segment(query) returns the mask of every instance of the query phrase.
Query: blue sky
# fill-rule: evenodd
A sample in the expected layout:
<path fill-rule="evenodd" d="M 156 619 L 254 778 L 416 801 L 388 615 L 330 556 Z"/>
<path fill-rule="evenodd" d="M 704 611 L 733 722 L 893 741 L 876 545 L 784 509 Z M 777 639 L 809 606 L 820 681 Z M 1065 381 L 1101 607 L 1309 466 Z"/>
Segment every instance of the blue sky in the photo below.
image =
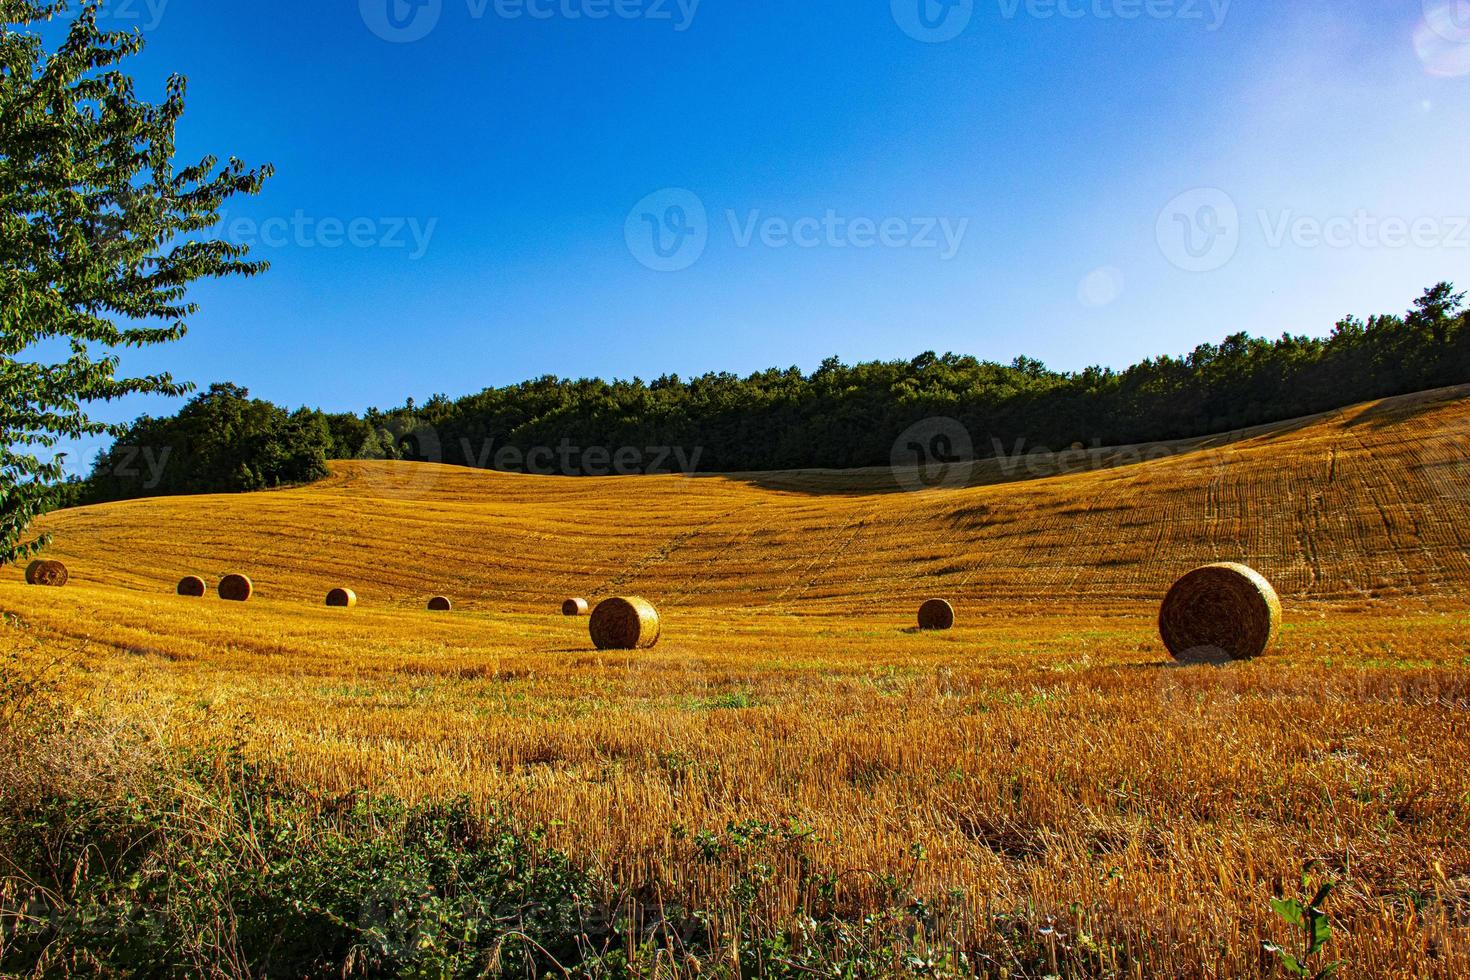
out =
<path fill-rule="evenodd" d="M 279 172 L 261 197 L 233 204 L 222 229 L 274 263 L 265 277 L 199 286 L 202 308 L 186 341 L 128 358 L 131 370 L 167 369 L 201 385 L 229 379 L 282 404 L 356 410 L 553 374 L 633 377 L 815 365 L 832 353 L 850 361 L 951 350 L 1005 362 L 1023 353 L 1065 370 L 1184 351 L 1235 331 L 1324 333 L 1341 314 L 1401 311 L 1423 286 L 1444 277 L 1469 283 L 1470 0 L 1270 2 L 1262 0 L 401 0 L 109 0 L 106 23 L 145 30 L 149 47 L 133 68 L 143 93 L 161 98 L 163 78 L 177 70 L 191 81 L 180 148 L 273 163 Z M 172 411 L 174 403 L 155 398 L 105 408 L 107 418 Z"/>

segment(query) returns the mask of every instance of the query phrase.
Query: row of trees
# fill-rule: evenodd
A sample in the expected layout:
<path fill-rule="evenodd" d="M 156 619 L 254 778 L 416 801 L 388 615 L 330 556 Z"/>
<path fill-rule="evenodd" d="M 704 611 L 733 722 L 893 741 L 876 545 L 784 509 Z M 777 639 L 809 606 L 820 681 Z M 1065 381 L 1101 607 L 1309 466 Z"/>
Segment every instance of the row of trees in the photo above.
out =
<path fill-rule="evenodd" d="M 698 447 L 698 470 L 711 472 L 886 465 L 898 434 L 925 418 L 957 418 L 974 437 L 978 456 L 1024 447 L 1138 443 L 1203 435 L 1317 412 L 1371 398 L 1470 381 L 1470 312 L 1449 283 L 1427 289 L 1407 314 L 1342 319 L 1328 337 L 1291 336 L 1266 341 L 1241 332 L 1182 356 L 1153 358 L 1119 371 L 1103 368 L 1057 373 L 1026 357 L 1005 366 L 961 355 L 927 353 L 908 361 L 844 364 L 832 357 L 813 372 L 771 369 L 742 378 L 727 373 L 616 382 L 548 377 L 452 400 L 440 396 L 387 411 L 370 410 L 362 416 L 282 410 L 232 385 L 216 385 L 171 419 L 140 418 L 99 461 L 79 499 L 99 500 L 144 495 L 248 490 L 313 480 L 325 474 L 329 458 L 392 458 L 495 467 L 510 447 L 515 470 L 535 447 Z"/>

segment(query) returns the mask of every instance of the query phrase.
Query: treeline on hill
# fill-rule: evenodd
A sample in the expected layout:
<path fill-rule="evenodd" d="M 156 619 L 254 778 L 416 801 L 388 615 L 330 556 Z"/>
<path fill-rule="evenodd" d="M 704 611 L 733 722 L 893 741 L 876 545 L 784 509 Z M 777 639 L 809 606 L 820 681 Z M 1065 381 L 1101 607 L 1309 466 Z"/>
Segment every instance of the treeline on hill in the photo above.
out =
<path fill-rule="evenodd" d="M 67 495 L 73 503 L 151 495 L 252 490 L 318 480 L 332 458 L 411 459 L 484 467 L 522 459 L 535 447 L 684 447 L 703 472 L 886 465 L 897 435 L 920 420 L 943 415 L 959 420 L 973 436 L 977 455 L 1083 442 L 1119 445 L 1192 437 L 1305 415 L 1373 398 L 1470 381 L 1470 312 L 1448 282 L 1428 289 L 1407 314 L 1342 319 L 1327 338 L 1285 335 L 1273 341 L 1238 333 L 1183 356 L 1148 359 L 1121 371 L 1097 367 L 1061 374 L 1023 356 L 1008 366 L 953 354 L 848 366 L 833 357 L 808 376 L 796 368 L 767 370 L 742 378 L 726 373 L 613 382 L 546 377 L 453 400 L 442 397 L 360 416 L 280 409 L 233 385 L 215 385 L 169 419 L 141 418 L 97 461 L 91 478 Z"/>

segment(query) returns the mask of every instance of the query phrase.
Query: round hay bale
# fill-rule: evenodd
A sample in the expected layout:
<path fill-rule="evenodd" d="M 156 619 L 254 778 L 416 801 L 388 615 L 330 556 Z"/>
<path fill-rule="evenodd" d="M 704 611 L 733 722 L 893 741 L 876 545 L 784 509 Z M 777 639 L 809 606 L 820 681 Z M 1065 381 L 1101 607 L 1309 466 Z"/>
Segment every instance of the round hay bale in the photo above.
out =
<path fill-rule="evenodd" d="M 435 611 L 446 612 L 452 610 L 453 605 L 450 599 L 444 596 L 435 596 L 429 600 L 427 607 L 429 611 Z"/>
<path fill-rule="evenodd" d="M 587 615 L 590 607 L 587 600 L 582 598 L 568 598 L 562 605 L 562 615 L 569 617 L 578 617 Z"/>
<path fill-rule="evenodd" d="M 954 627 L 955 619 L 955 614 L 951 603 L 943 599 L 933 598 L 924 602 L 919 609 L 918 618 L 918 625 L 921 630 L 948 630 Z"/>
<path fill-rule="evenodd" d="M 36 586 L 53 587 L 61 587 L 66 585 L 69 580 L 69 572 L 67 568 L 62 562 L 55 560 L 38 559 L 30 563 L 27 568 L 25 577 L 27 584 Z"/>
<path fill-rule="evenodd" d="M 177 595 L 197 598 L 206 596 L 208 590 L 206 581 L 199 576 L 189 575 L 181 579 L 177 587 Z"/>
<path fill-rule="evenodd" d="M 625 650 L 648 649 L 654 647 L 660 638 L 661 628 L 660 617 L 653 605 L 640 597 L 613 597 L 601 601 L 591 615 L 589 622 L 589 632 L 596 647 L 601 650 Z"/>
<path fill-rule="evenodd" d="M 326 595 L 326 606 L 336 608 L 351 608 L 356 606 L 358 600 L 354 590 L 343 588 L 334 588 Z"/>
<path fill-rule="evenodd" d="M 222 578 L 218 586 L 219 597 L 223 600 L 235 602 L 247 602 L 253 597 L 253 583 L 247 576 L 240 574 L 229 574 Z"/>
<path fill-rule="evenodd" d="M 1278 632 L 1281 620 L 1280 600 L 1272 585 L 1255 570 L 1238 563 L 1217 563 L 1195 569 L 1177 581 L 1166 595 L 1160 610 L 1159 627 L 1163 642 L 1175 659 L 1185 663 L 1217 663 L 1257 657 L 1267 650 Z"/>

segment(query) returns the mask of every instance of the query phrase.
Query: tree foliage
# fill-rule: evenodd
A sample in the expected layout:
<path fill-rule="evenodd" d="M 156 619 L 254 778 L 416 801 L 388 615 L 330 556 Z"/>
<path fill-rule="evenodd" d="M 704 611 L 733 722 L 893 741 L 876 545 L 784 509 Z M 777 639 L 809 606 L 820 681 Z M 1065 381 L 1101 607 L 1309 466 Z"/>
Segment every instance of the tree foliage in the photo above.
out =
<path fill-rule="evenodd" d="M 87 405 L 138 393 L 178 395 L 189 389 L 167 374 L 119 377 L 119 351 L 167 343 L 182 337 L 197 306 L 188 299 L 188 286 L 201 278 L 257 274 L 266 266 L 249 260 L 246 248 L 196 235 L 216 225 L 221 207 L 232 195 L 258 193 L 271 168 L 250 170 L 233 157 L 223 165 L 212 155 L 183 168 L 175 168 L 175 129 L 184 111 L 185 80 L 171 77 L 161 104 L 137 99 L 132 79 L 117 66 L 143 48 L 142 36 L 98 29 L 99 0 L 85 0 L 55 52 L 47 52 L 35 27 L 68 10 L 63 0 L 0 0 L 0 337 L 0 564 L 27 557 L 44 543 L 28 534 L 30 521 L 54 499 L 63 460 L 38 456 L 64 439 L 123 431 L 89 418 Z"/>
<path fill-rule="evenodd" d="M 97 501 L 127 498 L 143 493 L 162 495 L 251 491 L 309 482 L 328 475 L 326 460 L 333 443 L 325 415 L 303 409 L 292 414 L 266 401 L 250 398 L 247 390 L 231 384 L 217 384 L 185 405 L 177 416 L 162 420 L 144 415 L 127 428 L 112 447 L 97 458 L 86 498 Z"/>

